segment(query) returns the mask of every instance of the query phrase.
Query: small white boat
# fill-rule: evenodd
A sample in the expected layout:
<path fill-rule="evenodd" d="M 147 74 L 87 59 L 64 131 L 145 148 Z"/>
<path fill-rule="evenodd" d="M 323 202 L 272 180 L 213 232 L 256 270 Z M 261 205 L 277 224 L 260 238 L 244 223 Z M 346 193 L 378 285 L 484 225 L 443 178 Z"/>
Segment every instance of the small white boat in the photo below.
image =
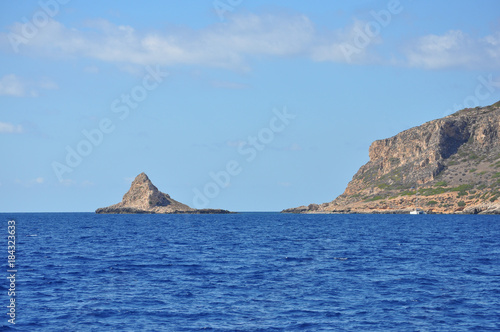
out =
<path fill-rule="evenodd" d="M 426 212 L 418 208 L 419 205 L 418 200 L 419 200 L 418 193 L 418 189 L 416 189 L 415 196 L 415 209 L 411 211 L 410 210 L 410 214 L 415 215 L 426 214 Z M 413 186 L 411 189 L 415 189 Z"/>

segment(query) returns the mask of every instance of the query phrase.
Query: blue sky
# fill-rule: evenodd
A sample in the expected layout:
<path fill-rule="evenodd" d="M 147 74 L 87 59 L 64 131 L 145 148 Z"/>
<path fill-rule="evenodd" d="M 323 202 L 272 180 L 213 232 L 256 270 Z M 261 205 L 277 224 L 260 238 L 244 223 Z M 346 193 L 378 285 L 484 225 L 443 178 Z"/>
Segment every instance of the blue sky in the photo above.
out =
<path fill-rule="evenodd" d="M 358 168 L 368 161 L 368 149 L 371 142 L 446 115 L 461 108 L 488 105 L 500 100 L 500 1 L 466 1 L 366 1 L 247 1 L 243 0 L 177 1 L 117 1 L 39 0 L 0 4 L 0 144 L 2 153 L 0 179 L 0 210 L 7 212 L 89 211 L 119 202 L 135 176 L 145 171 L 158 189 L 193 207 L 225 208 L 235 211 L 275 211 L 304 204 L 328 202 L 341 194 Z"/>

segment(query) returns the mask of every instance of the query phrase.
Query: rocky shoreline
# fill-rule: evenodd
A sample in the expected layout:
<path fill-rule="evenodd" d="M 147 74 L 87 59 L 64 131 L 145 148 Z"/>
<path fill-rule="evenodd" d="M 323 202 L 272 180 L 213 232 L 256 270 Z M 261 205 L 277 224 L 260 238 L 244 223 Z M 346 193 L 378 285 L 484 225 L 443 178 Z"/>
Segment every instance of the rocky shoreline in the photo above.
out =
<path fill-rule="evenodd" d="M 500 214 L 500 102 L 489 106 L 465 109 L 443 118 L 431 121 L 404 131 L 390 138 L 374 141 L 369 148 L 369 162 L 360 168 L 341 195 L 329 203 L 307 205 L 283 210 L 282 213 L 408 213 L 417 207 L 429 214 Z"/>
<path fill-rule="evenodd" d="M 227 210 L 219 209 L 197 209 L 193 211 L 183 211 L 183 210 L 168 212 L 157 212 L 153 210 L 145 210 L 133 208 L 116 208 L 107 207 L 103 208 L 98 208 L 94 213 L 101 214 L 166 214 L 164 213 L 173 214 L 233 214 L 237 212 L 232 212 Z"/>

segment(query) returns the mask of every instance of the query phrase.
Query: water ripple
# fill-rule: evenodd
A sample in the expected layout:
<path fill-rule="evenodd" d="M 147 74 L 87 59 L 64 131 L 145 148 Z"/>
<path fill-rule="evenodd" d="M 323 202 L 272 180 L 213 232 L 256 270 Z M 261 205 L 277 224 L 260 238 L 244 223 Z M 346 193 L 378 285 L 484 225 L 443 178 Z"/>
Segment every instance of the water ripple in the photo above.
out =
<path fill-rule="evenodd" d="M 226 331 L 487 331 L 500 330 L 500 220 L 495 216 L 432 216 L 306 215 L 285 215 L 273 213 L 253 213 L 229 215 L 105 215 L 80 214 L 17 214 L 18 236 L 18 320 L 15 326 L 0 325 L 2 330 L 23 331 L 185 331 L 199 330 Z M 6 303 L 6 284 L 0 283 L 1 299 Z"/>

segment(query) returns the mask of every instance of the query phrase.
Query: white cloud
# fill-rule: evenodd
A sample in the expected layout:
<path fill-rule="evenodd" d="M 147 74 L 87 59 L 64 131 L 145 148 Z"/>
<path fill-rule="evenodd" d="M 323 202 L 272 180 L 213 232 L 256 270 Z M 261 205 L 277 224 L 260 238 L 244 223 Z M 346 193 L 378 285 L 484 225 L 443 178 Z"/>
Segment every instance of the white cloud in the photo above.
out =
<path fill-rule="evenodd" d="M 92 74 L 96 74 L 100 72 L 100 71 L 99 67 L 92 65 L 93 66 L 88 66 L 84 68 L 84 72 Z"/>
<path fill-rule="evenodd" d="M 409 66 L 422 67 L 428 69 L 439 69 L 453 67 L 475 68 L 492 67 L 497 68 L 500 64 L 500 33 L 496 33 L 479 39 L 475 39 L 460 30 L 451 30 L 442 35 L 428 35 L 420 38 L 414 42 L 405 51 Z"/>
<path fill-rule="evenodd" d="M 360 20 L 355 20 L 353 24 L 341 30 L 335 31 L 326 37 L 322 37 L 320 42 L 317 42 L 311 52 L 312 59 L 318 61 L 344 62 L 353 63 L 366 63 L 377 59 L 371 51 L 371 46 L 379 44 L 383 41 L 380 35 L 368 36 L 365 31 L 368 23 Z"/>
<path fill-rule="evenodd" d="M 252 60 L 267 57 L 300 57 L 318 61 L 357 64 L 377 63 L 394 64 L 431 69 L 454 67 L 479 68 L 487 66 L 497 68 L 500 64 L 500 32 L 481 38 L 474 38 L 459 30 L 453 30 L 441 35 L 427 35 L 408 43 L 408 47 L 401 52 L 396 49 L 397 45 L 384 43 L 382 31 L 367 37 L 371 22 L 356 20 L 351 24 L 335 30 L 319 29 L 306 15 L 246 14 L 233 16 L 225 23 L 216 23 L 201 29 L 182 28 L 178 27 L 160 31 L 139 31 L 130 26 L 116 25 L 104 20 L 91 21 L 81 28 L 68 27 L 59 22 L 52 20 L 33 38 L 19 47 L 21 53 L 40 54 L 56 58 L 65 57 L 82 57 L 114 63 L 126 71 L 138 65 L 196 65 L 248 70 Z M 24 95 L 22 86 L 14 85 L 8 90 L 10 95 Z M 17 23 L 10 27 L 10 33 L 22 34 L 24 23 Z M 83 69 L 87 72 L 98 72 L 98 67 L 92 66 Z M 0 40 L 8 44 L 7 33 L 0 33 Z M 380 55 L 377 48 L 381 45 L 385 48 Z M 399 62 L 393 59 L 404 59 Z"/>
<path fill-rule="evenodd" d="M 57 84 L 50 80 L 45 78 L 38 82 L 32 82 L 19 77 L 14 74 L 9 74 L 0 78 L 0 95 L 5 95 L 9 96 L 22 97 L 28 96 L 33 97 L 37 97 L 39 94 L 38 89 L 53 90 L 58 88 Z"/>
<path fill-rule="evenodd" d="M 13 74 L 3 76 L 0 80 L 0 95 L 21 96 L 25 95 L 26 94 L 25 87 L 20 78 Z"/>
<path fill-rule="evenodd" d="M 20 125 L 15 125 L 10 123 L 4 122 L 0 122 L 0 134 L 16 134 L 23 133 L 24 131 L 23 127 Z"/>
<path fill-rule="evenodd" d="M 115 25 L 104 20 L 89 22 L 84 29 L 69 28 L 56 21 L 50 21 L 38 35 L 20 48 L 21 52 L 34 52 L 54 57 L 67 56 L 78 56 L 116 63 L 120 65 L 129 64 L 139 65 L 154 64 L 170 65 L 181 64 L 195 64 L 245 70 L 249 67 L 248 63 L 251 58 L 271 56 L 276 57 L 304 56 L 319 61 L 348 61 L 340 49 L 341 45 L 348 43 L 356 36 L 363 22 L 358 21 L 346 28 L 324 33 L 319 33 L 311 21 L 306 15 L 276 15 L 266 14 L 260 15 L 249 14 L 245 15 L 235 15 L 226 23 L 218 23 L 199 30 L 184 28 L 172 28 L 166 31 L 142 32 L 136 31 L 132 26 Z M 11 32 L 20 34 L 24 24 L 17 23 L 10 28 Z M 363 49 L 355 59 L 361 59 L 367 50 Z"/>
<path fill-rule="evenodd" d="M 71 186 L 76 184 L 76 181 L 75 181 L 71 179 L 64 179 L 61 183 L 63 184 L 61 185 L 67 186 Z"/>
<path fill-rule="evenodd" d="M 27 179 L 23 180 L 19 179 L 15 179 L 14 182 L 15 183 L 18 185 L 29 188 L 34 186 L 43 184 L 45 181 L 46 180 L 42 177 L 38 177 L 34 179 Z"/>
<path fill-rule="evenodd" d="M 293 143 L 285 149 L 288 149 L 286 150 L 293 151 L 300 151 L 304 149 L 297 143 Z"/>
<path fill-rule="evenodd" d="M 246 144 L 246 141 L 240 140 L 229 140 L 225 142 L 227 146 L 232 148 L 236 148 Z"/>

